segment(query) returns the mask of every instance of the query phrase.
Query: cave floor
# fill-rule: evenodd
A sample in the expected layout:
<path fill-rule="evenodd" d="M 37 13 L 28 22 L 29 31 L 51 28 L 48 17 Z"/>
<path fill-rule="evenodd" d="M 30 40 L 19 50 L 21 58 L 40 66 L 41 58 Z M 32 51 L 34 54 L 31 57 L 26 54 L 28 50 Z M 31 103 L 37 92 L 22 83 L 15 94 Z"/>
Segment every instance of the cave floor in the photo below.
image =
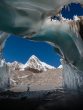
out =
<path fill-rule="evenodd" d="M 65 89 L 61 88 L 60 89 L 50 90 L 51 91 L 47 90 L 49 91 L 46 90 L 42 91 L 44 90 L 40 91 L 35 91 L 19 92 L 14 92 L 10 91 L 0 92 L 0 106 L 2 107 L 7 107 L 12 109 L 13 108 L 20 108 L 30 110 L 56 110 L 60 109 L 63 110 L 61 109 L 68 110 L 72 110 L 76 109 L 81 110 L 82 107 L 83 109 L 83 96 L 82 94 L 78 94 L 78 93 L 74 91 L 72 92 L 68 90 L 67 92 Z M 3 105 L 4 103 L 4 106 Z"/>

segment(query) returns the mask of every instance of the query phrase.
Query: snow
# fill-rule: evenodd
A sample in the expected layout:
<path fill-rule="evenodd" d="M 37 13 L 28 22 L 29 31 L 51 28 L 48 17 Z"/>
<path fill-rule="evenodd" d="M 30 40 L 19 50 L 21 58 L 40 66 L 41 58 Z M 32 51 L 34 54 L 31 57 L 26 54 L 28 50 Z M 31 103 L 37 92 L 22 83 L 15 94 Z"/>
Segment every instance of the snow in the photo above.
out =
<path fill-rule="evenodd" d="M 58 68 L 60 69 L 64 67 L 62 66 L 61 64 Z"/>
<path fill-rule="evenodd" d="M 73 21 L 77 21 L 80 20 L 76 14 L 73 18 L 75 20 Z"/>
<path fill-rule="evenodd" d="M 21 71 L 24 70 L 23 67 L 24 65 L 23 64 L 16 61 L 15 61 L 11 63 L 9 62 L 7 62 L 7 65 L 12 68 L 13 68 L 14 71 L 16 68 L 17 68 L 21 70 Z"/>

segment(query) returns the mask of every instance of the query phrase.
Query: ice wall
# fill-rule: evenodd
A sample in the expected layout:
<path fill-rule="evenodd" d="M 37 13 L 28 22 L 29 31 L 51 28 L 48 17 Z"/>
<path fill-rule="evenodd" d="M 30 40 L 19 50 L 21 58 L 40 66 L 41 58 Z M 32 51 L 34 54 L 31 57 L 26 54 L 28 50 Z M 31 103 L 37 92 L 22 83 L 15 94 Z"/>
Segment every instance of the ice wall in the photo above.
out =
<path fill-rule="evenodd" d="M 0 89 L 1 91 L 9 88 L 10 84 L 10 80 L 9 71 L 10 73 L 9 68 L 6 63 L 4 59 L 3 60 L 2 51 L 4 47 L 5 42 L 8 37 L 9 34 L 8 34 L 4 32 L 0 32 Z"/>
<path fill-rule="evenodd" d="M 0 59 L 0 89 L 1 91 L 4 90 L 8 89 L 10 85 L 10 81 L 9 72 L 9 68 L 4 60 Z"/>
<path fill-rule="evenodd" d="M 82 92 L 83 90 L 83 72 L 78 70 L 78 69 L 64 60 L 61 60 L 61 62 L 63 66 L 63 77 L 64 79 L 63 84 L 66 89 L 72 90 L 76 90 Z"/>

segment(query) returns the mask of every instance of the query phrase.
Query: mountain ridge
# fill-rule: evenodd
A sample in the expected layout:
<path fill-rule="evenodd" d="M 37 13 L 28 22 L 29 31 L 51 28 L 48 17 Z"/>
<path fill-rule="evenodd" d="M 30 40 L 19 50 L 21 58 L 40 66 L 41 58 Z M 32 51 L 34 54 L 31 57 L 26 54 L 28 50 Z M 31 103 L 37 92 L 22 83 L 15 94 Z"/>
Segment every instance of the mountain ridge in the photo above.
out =
<path fill-rule="evenodd" d="M 50 65 L 44 62 L 43 62 L 38 58 L 34 55 L 32 55 L 25 64 L 20 63 L 16 61 L 12 62 L 13 63 L 8 62 L 7 65 L 14 70 L 24 71 L 28 69 L 28 70 L 36 72 L 34 71 L 38 72 L 41 72 L 46 71 L 50 69 L 56 69 L 56 67 Z"/>

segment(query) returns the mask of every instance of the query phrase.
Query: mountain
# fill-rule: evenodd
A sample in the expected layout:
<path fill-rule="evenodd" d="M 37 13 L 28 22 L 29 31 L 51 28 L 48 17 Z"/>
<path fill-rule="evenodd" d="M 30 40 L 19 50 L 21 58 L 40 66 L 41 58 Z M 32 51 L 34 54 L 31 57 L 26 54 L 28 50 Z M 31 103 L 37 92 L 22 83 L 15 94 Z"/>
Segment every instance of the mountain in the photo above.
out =
<path fill-rule="evenodd" d="M 49 69 L 55 69 L 55 67 L 49 65 L 41 61 L 34 55 L 32 55 L 29 59 L 24 66 L 25 69 L 28 69 L 26 68 L 31 69 L 38 70 L 39 72 L 46 71 Z"/>
<path fill-rule="evenodd" d="M 25 64 L 20 63 L 16 61 L 15 61 L 11 63 L 8 62 L 7 64 L 10 65 L 8 66 L 14 70 L 16 70 L 23 71 L 28 70 L 36 72 L 41 72 L 46 71 L 50 69 L 57 69 L 53 66 L 49 65 L 44 62 L 41 61 L 34 55 L 33 54 Z"/>
<path fill-rule="evenodd" d="M 9 69 L 16 70 L 20 70 L 22 66 L 25 66 L 23 64 L 16 61 L 12 62 L 13 63 L 8 62 L 7 65 L 11 68 Z"/>
<path fill-rule="evenodd" d="M 63 82 L 62 74 L 62 70 L 63 70 L 61 65 L 57 68 L 54 67 L 45 63 L 45 62 L 40 61 L 35 55 L 32 55 L 25 64 L 20 63 L 16 61 L 12 62 L 13 63 L 8 62 L 7 65 L 9 66 L 10 70 L 10 84 L 11 88 L 9 88 L 13 91 L 27 91 L 27 88 L 30 87 L 30 90 L 48 90 L 60 87 L 62 87 L 62 80 Z"/>

